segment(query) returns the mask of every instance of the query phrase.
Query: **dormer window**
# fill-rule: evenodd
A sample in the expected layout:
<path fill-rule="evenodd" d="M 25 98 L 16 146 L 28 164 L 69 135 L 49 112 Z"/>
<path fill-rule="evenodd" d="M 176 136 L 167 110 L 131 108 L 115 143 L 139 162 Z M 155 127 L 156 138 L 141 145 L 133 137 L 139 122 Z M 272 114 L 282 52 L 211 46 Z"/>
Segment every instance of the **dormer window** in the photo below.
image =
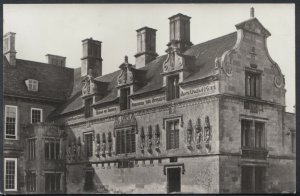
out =
<path fill-rule="evenodd" d="M 25 81 L 28 91 L 32 91 L 37 92 L 38 90 L 38 81 L 33 79 L 29 79 Z"/>
<path fill-rule="evenodd" d="M 168 100 L 171 100 L 179 98 L 179 76 L 177 75 L 173 75 L 175 76 L 169 76 L 167 79 L 168 83 L 166 84 L 168 85 L 167 88 L 168 89 L 167 96 Z"/>
<path fill-rule="evenodd" d="M 130 93 L 130 88 L 122 88 L 124 89 L 120 89 L 120 110 L 123 110 L 130 109 L 130 97 L 129 99 Z"/>

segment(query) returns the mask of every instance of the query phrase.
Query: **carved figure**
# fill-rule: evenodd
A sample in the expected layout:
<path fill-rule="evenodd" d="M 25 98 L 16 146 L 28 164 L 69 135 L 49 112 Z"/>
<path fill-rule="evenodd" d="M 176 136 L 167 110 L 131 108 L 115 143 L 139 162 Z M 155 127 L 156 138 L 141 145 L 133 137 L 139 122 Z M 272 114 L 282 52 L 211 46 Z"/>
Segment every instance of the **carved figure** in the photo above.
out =
<path fill-rule="evenodd" d="M 151 153 L 152 151 L 152 129 L 151 124 L 148 128 L 148 152 Z"/>
<path fill-rule="evenodd" d="M 187 132 L 187 142 L 189 146 L 190 146 L 193 139 L 192 134 L 193 130 L 191 118 L 188 123 Z"/>
<path fill-rule="evenodd" d="M 75 137 L 72 143 L 72 147 L 73 155 L 72 153 L 73 160 L 76 160 L 77 150 L 76 142 L 76 138 Z"/>
<path fill-rule="evenodd" d="M 72 144 L 71 146 L 70 142 L 68 142 L 69 144 L 68 145 L 67 152 L 67 156 L 68 160 L 71 160 L 72 156 Z"/>
<path fill-rule="evenodd" d="M 209 120 L 209 118 L 207 115 L 205 118 L 205 125 L 204 129 L 205 135 L 205 146 L 210 152 L 211 146 L 210 147 L 211 134 L 211 128 Z"/>
<path fill-rule="evenodd" d="M 201 121 L 199 117 L 197 120 L 196 127 L 196 145 L 199 149 L 200 148 L 200 144 L 203 140 L 203 130 L 201 125 Z"/>
<path fill-rule="evenodd" d="M 140 144 L 141 152 L 143 153 L 144 152 L 145 144 L 145 136 L 144 129 L 142 126 L 140 133 L 140 142 L 141 140 Z"/>
<path fill-rule="evenodd" d="M 95 152 L 96 156 L 96 157 L 100 158 L 100 153 L 101 149 L 100 142 L 100 135 L 101 134 L 97 133 L 96 138 L 96 154 Z"/>
<path fill-rule="evenodd" d="M 102 156 L 105 157 L 106 147 L 106 136 L 104 132 L 102 135 Z"/>
<path fill-rule="evenodd" d="M 80 159 L 81 157 L 81 139 L 79 135 L 77 142 L 77 158 Z"/>
<path fill-rule="evenodd" d="M 156 150 L 158 150 L 160 146 L 160 133 L 159 126 L 157 123 L 155 133 L 155 144 Z"/>
<path fill-rule="evenodd" d="M 119 67 L 121 70 L 121 72 L 119 76 L 118 77 L 118 85 L 129 84 L 133 82 L 133 76 L 132 69 L 132 65 L 128 63 L 128 58 L 129 57 L 125 56 L 125 60 L 124 63 L 119 66 Z"/>
<path fill-rule="evenodd" d="M 91 69 L 89 69 L 89 74 L 83 78 L 82 82 L 83 84 L 82 91 L 82 95 L 86 95 L 90 94 L 95 93 L 96 89 L 96 84 L 95 86 L 93 75 L 92 77 Z"/>
<path fill-rule="evenodd" d="M 108 143 L 108 155 L 111 156 L 112 148 L 112 139 L 111 132 L 109 132 L 108 135 L 108 141 L 107 139 Z"/>

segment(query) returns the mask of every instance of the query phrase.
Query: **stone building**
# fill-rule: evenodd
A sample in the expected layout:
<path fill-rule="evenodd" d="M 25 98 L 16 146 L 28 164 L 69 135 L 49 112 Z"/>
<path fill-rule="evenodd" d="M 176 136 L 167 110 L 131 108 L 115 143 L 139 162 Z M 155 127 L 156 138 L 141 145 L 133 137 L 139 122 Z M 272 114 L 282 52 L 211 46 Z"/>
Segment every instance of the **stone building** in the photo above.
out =
<path fill-rule="evenodd" d="M 279 66 L 271 58 L 267 50 L 266 39 L 272 34 L 255 18 L 253 8 L 249 19 L 236 25 L 237 31 L 200 44 L 193 44 L 190 39 L 190 17 L 182 14 L 177 14 L 169 18 L 170 37 L 165 54 L 159 56 L 156 51 L 156 29 L 144 27 L 137 30 L 137 50 L 135 64 L 131 64 L 126 56 L 118 71 L 102 76 L 101 42 L 90 38 L 82 41 L 83 51 L 81 68 L 73 69 L 65 67 L 65 57 L 47 54 L 48 64 L 16 59 L 15 34 L 10 32 L 4 36 L 4 83 L 5 125 L 4 158 L 5 174 L 4 185 L 6 193 L 169 193 L 173 192 L 194 193 L 289 192 L 295 192 L 295 131 L 295 114 L 285 112 L 285 82 Z"/>

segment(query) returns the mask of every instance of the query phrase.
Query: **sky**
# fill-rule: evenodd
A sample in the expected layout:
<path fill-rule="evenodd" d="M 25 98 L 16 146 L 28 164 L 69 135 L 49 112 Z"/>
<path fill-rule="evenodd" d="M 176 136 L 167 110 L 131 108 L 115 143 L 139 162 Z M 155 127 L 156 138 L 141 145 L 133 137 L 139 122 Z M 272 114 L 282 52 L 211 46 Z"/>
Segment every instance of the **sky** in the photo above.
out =
<path fill-rule="evenodd" d="M 87 38 L 102 41 L 103 75 L 118 70 L 118 66 L 124 61 L 124 56 L 128 55 L 129 63 L 135 64 L 134 56 L 137 50 L 136 29 L 146 26 L 157 29 L 156 36 L 156 50 L 159 55 L 164 55 L 169 39 L 169 17 L 181 13 L 191 17 L 191 43 L 196 44 L 236 31 L 235 25 L 250 18 L 250 8 L 255 7 L 255 16 L 272 34 L 267 40 L 268 49 L 271 57 L 280 67 L 285 77 L 287 93 L 286 98 L 287 111 L 293 112 L 295 103 L 295 4 L 3 4 L 3 32 L 16 32 L 16 42 L 17 58 L 41 62 L 46 62 L 46 54 L 53 54 L 67 57 L 66 66 L 73 68 L 81 67 L 82 45 L 81 41 Z"/>

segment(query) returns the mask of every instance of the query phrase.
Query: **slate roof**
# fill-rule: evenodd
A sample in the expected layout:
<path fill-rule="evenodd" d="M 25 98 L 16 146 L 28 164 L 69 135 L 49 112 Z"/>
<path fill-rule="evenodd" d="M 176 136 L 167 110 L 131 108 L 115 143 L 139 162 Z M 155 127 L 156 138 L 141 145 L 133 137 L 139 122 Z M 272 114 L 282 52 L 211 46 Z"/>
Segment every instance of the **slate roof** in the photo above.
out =
<path fill-rule="evenodd" d="M 3 56 L 4 72 L 4 94 L 9 95 L 35 98 L 42 99 L 51 99 L 58 102 L 66 100 L 67 97 L 69 97 L 72 89 L 74 73 L 73 69 L 64 67 L 60 67 L 55 65 L 49 65 L 49 64 L 31 61 L 26 60 L 16 59 L 16 66 L 11 66 L 7 60 L 5 56 Z M 28 91 L 25 82 L 28 79 L 33 79 L 38 80 L 38 91 L 36 92 Z"/>
<path fill-rule="evenodd" d="M 216 57 L 220 57 L 226 51 L 233 48 L 236 42 L 237 38 L 237 32 L 233 32 L 224 36 L 202 43 L 192 46 L 183 53 L 183 55 L 195 57 L 195 61 L 193 65 L 195 69 L 186 75 L 183 82 L 187 82 L 207 77 L 214 73 L 215 59 Z M 162 88 L 163 81 L 162 72 L 162 64 L 166 59 L 168 55 L 163 55 L 158 57 L 142 68 L 137 70 L 142 73 L 143 83 L 134 93 L 133 95 L 141 94 L 146 92 L 158 90 Z M 101 91 L 104 95 L 100 99 L 96 101 L 95 105 L 116 101 L 117 97 L 117 78 L 121 71 L 119 70 L 112 73 L 95 78 L 95 80 L 102 84 L 106 84 Z M 74 86 L 72 94 L 64 104 L 55 111 L 55 115 L 62 114 L 82 109 L 83 107 L 81 96 L 80 75 L 80 69 L 74 71 L 75 74 L 74 79 Z"/>

